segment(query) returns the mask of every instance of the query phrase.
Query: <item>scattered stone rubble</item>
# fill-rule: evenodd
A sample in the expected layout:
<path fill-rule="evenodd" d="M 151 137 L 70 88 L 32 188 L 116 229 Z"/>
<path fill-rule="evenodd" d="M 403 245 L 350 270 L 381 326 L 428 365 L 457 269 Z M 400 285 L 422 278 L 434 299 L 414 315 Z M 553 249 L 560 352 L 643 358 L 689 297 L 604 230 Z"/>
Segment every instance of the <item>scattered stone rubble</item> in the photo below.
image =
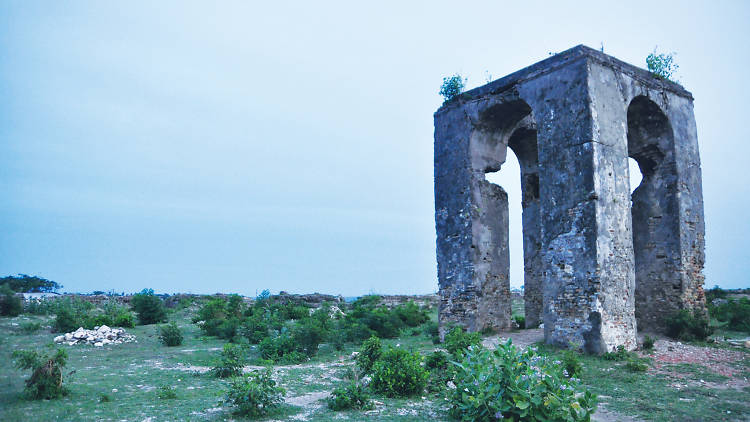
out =
<path fill-rule="evenodd" d="M 100 347 L 109 344 L 118 344 L 130 342 L 137 342 L 134 335 L 126 334 L 125 330 L 121 328 L 111 328 L 105 325 L 100 326 L 96 326 L 94 330 L 89 330 L 79 327 L 76 331 L 55 337 L 54 343 L 65 343 L 69 345 L 84 344 L 88 344 Z"/>

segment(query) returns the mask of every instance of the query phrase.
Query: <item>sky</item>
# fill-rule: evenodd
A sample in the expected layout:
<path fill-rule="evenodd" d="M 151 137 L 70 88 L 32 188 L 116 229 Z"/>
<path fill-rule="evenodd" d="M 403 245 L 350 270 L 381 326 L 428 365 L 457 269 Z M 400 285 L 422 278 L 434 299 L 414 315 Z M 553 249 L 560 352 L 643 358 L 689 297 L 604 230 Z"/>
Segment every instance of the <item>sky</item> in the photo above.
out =
<path fill-rule="evenodd" d="M 433 114 L 443 101 L 438 92 L 443 77 L 458 73 L 467 78 L 467 89 L 479 86 L 581 43 L 641 67 L 657 45 L 660 52 L 675 52 L 679 81 L 693 93 L 703 171 L 706 224 L 706 286 L 750 287 L 750 189 L 744 172 L 750 152 L 748 114 L 750 51 L 750 1 L 698 2 L 437 2 L 241 2 L 135 1 L 123 2 L 6 0 L 0 8 L 0 275 L 30 273 L 60 282 L 66 291 L 137 291 L 256 294 L 265 289 L 298 293 L 319 292 L 351 296 L 369 293 L 414 294 L 437 292 L 433 186 Z M 508 190 L 511 206 L 511 286 L 522 286 L 520 174 L 512 155 L 492 180 Z"/>

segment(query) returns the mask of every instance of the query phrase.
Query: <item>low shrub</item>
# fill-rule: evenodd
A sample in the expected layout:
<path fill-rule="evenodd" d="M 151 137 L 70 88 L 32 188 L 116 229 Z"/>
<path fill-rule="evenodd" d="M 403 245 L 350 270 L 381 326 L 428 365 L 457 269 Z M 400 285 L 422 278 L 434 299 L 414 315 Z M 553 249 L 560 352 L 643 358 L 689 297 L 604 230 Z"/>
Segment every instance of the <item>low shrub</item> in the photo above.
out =
<path fill-rule="evenodd" d="M 413 301 L 409 301 L 405 303 L 397 306 L 392 310 L 401 320 L 407 327 L 416 327 L 428 321 L 429 319 L 427 312 Z"/>
<path fill-rule="evenodd" d="M 108 394 L 104 393 L 100 393 L 98 402 L 103 403 L 109 402 L 111 401 L 111 397 Z"/>
<path fill-rule="evenodd" d="M 565 372 L 569 377 L 575 377 L 579 376 L 582 372 L 583 366 L 579 358 L 578 352 L 574 350 L 565 350 L 562 354 L 562 358 L 561 362 Z"/>
<path fill-rule="evenodd" d="M 23 311 L 23 301 L 21 297 L 17 296 L 13 290 L 5 284 L 0 287 L 0 316 L 8 316 L 12 317 L 17 316 Z"/>
<path fill-rule="evenodd" d="M 283 403 L 283 398 L 286 392 L 282 387 L 277 386 L 272 377 L 271 369 L 268 368 L 262 371 L 254 371 L 247 376 L 235 378 L 231 380 L 229 388 L 226 394 L 224 402 L 235 407 L 233 413 L 238 416 L 261 417 L 269 414 Z"/>
<path fill-rule="evenodd" d="M 41 399 L 54 399 L 66 395 L 68 391 L 63 385 L 63 381 L 62 368 L 64 368 L 67 362 L 67 352 L 63 349 L 57 349 L 54 355 L 50 355 L 34 351 L 20 350 L 14 351 L 12 355 L 15 365 L 19 369 L 30 369 L 33 373 L 25 382 L 25 386 L 24 391 L 27 397 L 34 400 Z"/>
<path fill-rule="evenodd" d="M 644 360 L 635 358 L 628 359 L 624 367 L 631 372 L 645 372 L 648 368 L 648 364 Z"/>
<path fill-rule="evenodd" d="M 426 356 L 424 360 L 425 364 L 425 368 L 429 370 L 438 369 L 444 369 L 448 367 L 449 363 L 448 355 L 441 351 L 435 351 L 430 354 Z"/>
<path fill-rule="evenodd" d="M 130 303 L 137 316 L 140 325 L 146 325 L 164 322 L 167 320 L 166 309 L 161 298 L 155 295 L 153 289 L 143 289 L 140 293 L 133 295 Z"/>
<path fill-rule="evenodd" d="M 653 350 L 655 342 L 655 339 L 649 335 L 645 335 L 642 346 L 643 350 L 648 351 L 649 351 Z"/>
<path fill-rule="evenodd" d="M 157 393 L 157 397 L 160 399 L 164 400 L 175 399 L 177 398 L 177 393 L 171 386 L 165 385 L 158 387 Z"/>
<path fill-rule="evenodd" d="M 422 365 L 422 358 L 420 354 L 411 352 L 397 348 L 390 347 L 383 352 L 378 360 L 376 360 L 372 367 L 372 380 L 370 385 L 374 391 L 385 395 L 389 397 L 405 397 L 417 394 L 421 394 L 425 388 L 429 374 Z"/>
<path fill-rule="evenodd" d="M 299 351 L 296 343 L 293 337 L 287 331 L 282 331 L 282 333 L 272 337 L 266 337 L 259 343 L 259 348 L 262 358 L 269 360 L 277 364 L 294 364 L 306 361 L 308 357 Z"/>
<path fill-rule="evenodd" d="M 433 344 L 440 344 L 439 331 L 439 326 L 437 322 L 433 321 L 428 321 L 423 325 L 424 333 L 431 338 Z"/>
<path fill-rule="evenodd" d="M 525 316 L 521 315 L 516 315 L 512 317 L 514 321 L 520 330 L 526 328 L 525 320 Z"/>
<path fill-rule="evenodd" d="M 323 321 L 318 318 L 311 317 L 301 321 L 296 325 L 292 331 L 292 337 L 295 344 L 296 350 L 310 357 L 314 356 L 317 352 L 320 344 L 326 339 L 328 332 Z"/>
<path fill-rule="evenodd" d="M 172 323 L 160 326 L 159 331 L 159 337 L 162 343 L 166 346 L 170 347 L 177 346 L 181 345 L 183 341 L 183 337 L 182 333 L 180 329 L 175 322 L 170 322 Z"/>
<path fill-rule="evenodd" d="M 616 351 L 612 352 L 605 352 L 602 356 L 603 360 L 614 361 L 626 361 L 631 357 L 631 353 L 625 350 L 624 346 L 622 344 L 616 348 Z"/>
<path fill-rule="evenodd" d="M 227 378 L 241 375 L 245 360 L 245 354 L 243 349 L 239 345 L 228 343 L 230 344 L 225 344 L 220 356 L 214 367 L 211 368 L 210 372 L 214 377 L 223 378 Z"/>
<path fill-rule="evenodd" d="M 692 312 L 686 309 L 682 309 L 669 316 L 666 320 L 666 330 L 669 337 L 676 339 L 688 341 L 705 340 L 713 333 L 713 329 L 709 326 L 709 322 L 707 316 L 699 311 Z"/>
<path fill-rule="evenodd" d="M 135 318 L 132 313 L 126 312 L 117 315 L 111 324 L 116 327 L 129 328 L 135 328 Z"/>
<path fill-rule="evenodd" d="M 377 337 L 373 336 L 363 343 L 358 354 L 355 359 L 358 367 L 359 367 L 363 374 L 370 374 L 376 361 L 381 357 L 383 350 L 381 340 Z"/>
<path fill-rule="evenodd" d="M 521 351 L 509 341 L 494 350 L 472 347 L 468 349 L 459 363 L 455 366 L 454 389 L 449 390 L 448 396 L 451 416 L 466 421 L 494 421 L 500 419 L 532 421 L 588 421 L 596 408 L 596 398 L 575 378 L 570 378 L 564 375 L 562 365 L 545 356 L 538 355 L 534 347 Z"/>
<path fill-rule="evenodd" d="M 457 359 L 461 357 L 470 346 L 477 346 L 481 344 L 481 337 L 479 333 L 467 333 L 463 327 L 453 327 L 446 335 L 444 345 L 447 351 Z"/>
<path fill-rule="evenodd" d="M 326 399 L 328 407 L 332 410 L 337 411 L 354 409 L 359 410 L 369 410 L 374 409 L 374 405 L 371 400 L 365 388 L 357 382 L 349 382 L 345 386 L 335 388 L 331 393 L 331 395 Z"/>
<path fill-rule="evenodd" d="M 38 332 L 41 328 L 41 323 L 37 322 L 24 322 L 20 324 L 20 329 L 22 333 L 27 334 L 32 334 Z"/>

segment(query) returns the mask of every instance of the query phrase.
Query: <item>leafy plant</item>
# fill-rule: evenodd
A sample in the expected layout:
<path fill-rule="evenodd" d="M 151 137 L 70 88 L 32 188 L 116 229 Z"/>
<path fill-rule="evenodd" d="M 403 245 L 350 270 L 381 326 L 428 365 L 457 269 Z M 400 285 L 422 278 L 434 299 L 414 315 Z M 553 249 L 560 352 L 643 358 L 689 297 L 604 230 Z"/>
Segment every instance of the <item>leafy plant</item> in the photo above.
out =
<path fill-rule="evenodd" d="M 697 310 L 693 312 L 686 309 L 682 309 L 669 316 L 666 320 L 666 331 L 668 336 L 673 338 L 687 341 L 704 340 L 713 333 L 713 329 L 709 325 L 708 317 L 703 313 Z"/>
<path fill-rule="evenodd" d="M 0 288 L 0 315 L 5 316 L 12 316 L 10 317 L 18 316 L 23 310 L 23 300 L 18 296 L 16 296 L 14 291 L 6 285 L 2 285 Z"/>
<path fill-rule="evenodd" d="M 63 369 L 67 362 L 67 352 L 63 349 L 57 349 L 54 355 L 43 354 L 36 351 L 20 350 L 14 351 L 12 356 L 18 369 L 30 369 L 33 373 L 25 382 L 25 394 L 31 399 L 54 399 L 66 395 L 68 391 L 63 385 L 62 367 Z"/>
<path fill-rule="evenodd" d="M 143 289 L 140 293 L 133 295 L 131 302 L 131 306 L 138 316 L 139 324 L 144 325 L 166 322 L 167 318 L 166 311 L 162 299 L 154 294 L 153 289 Z"/>
<path fill-rule="evenodd" d="M 579 376 L 583 370 L 583 366 L 579 358 L 579 354 L 574 350 L 569 350 L 564 351 L 562 355 L 562 365 L 566 374 L 570 377 Z"/>
<path fill-rule="evenodd" d="M 273 337 L 266 337 L 260 342 L 259 347 L 262 359 L 266 359 L 278 364 L 294 364 L 302 362 L 306 360 L 307 356 L 300 352 L 294 339 L 288 332 L 285 331 Z"/>
<path fill-rule="evenodd" d="M 231 380 L 224 402 L 235 406 L 234 414 L 241 416 L 258 417 L 267 415 L 280 406 L 286 393 L 285 389 L 276 385 L 276 381 L 273 380 L 271 369 L 269 368 L 262 371 L 253 371 L 248 376 L 235 378 Z"/>
<path fill-rule="evenodd" d="M 392 310 L 401 320 L 407 327 L 416 327 L 428 321 L 429 319 L 425 310 L 420 307 L 413 301 L 409 301 L 400 305 L 399 305 Z"/>
<path fill-rule="evenodd" d="M 729 299 L 724 302 L 712 307 L 713 311 L 713 314 L 719 321 L 727 323 L 727 328 L 737 331 L 742 331 L 750 333 L 750 299 L 743 297 L 738 300 L 733 299 Z"/>
<path fill-rule="evenodd" d="M 182 333 L 180 329 L 174 321 L 169 324 L 162 325 L 159 329 L 159 337 L 162 343 L 166 346 L 170 347 L 177 346 L 181 345 L 183 341 L 183 337 Z"/>
<path fill-rule="evenodd" d="M 346 384 L 345 386 L 336 388 L 332 391 L 330 396 L 326 399 L 328 407 L 332 410 L 336 411 L 353 409 L 362 410 L 370 410 L 374 408 L 374 406 L 366 390 L 362 385 L 355 381 L 353 381 Z"/>
<path fill-rule="evenodd" d="M 679 67 L 674 61 L 674 57 L 675 53 L 657 53 L 656 47 L 653 52 L 647 56 L 646 61 L 647 67 L 650 72 L 659 78 L 676 82 L 673 78 L 674 74 Z"/>
<path fill-rule="evenodd" d="M 603 360 L 616 361 L 624 361 L 628 360 L 631 356 L 629 352 L 625 350 L 624 346 L 621 345 L 617 347 L 615 352 L 605 352 L 602 356 Z"/>
<path fill-rule="evenodd" d="M 642 346 L 644 351 L 649 351 L 653 350 L 655 342 L 654 338 L 648 335 L 645 335 Z"/>
<path fill-rule="evenodd" d="M 597 405 L 595 396 L 583 387 L 578 379 L 565 376 L 562 365 L 545 356 L 538 355 L 533 347 L 520 352 L 510 341 L 504 344 L 500 344 L 496 350 L 488 350 L 472 346 L 466 352 L 462 360 L 456 364 L 455 389 L 449 390 L 450 414 L 454 417 L 466 421 L 494 421 L 500 419 L 532 421 L 589 421 Z"/>
<path fill-rule="evenodd" d="M 385 395 L 389 397 L 406 397 L 421 393 L 425 388 L 429 374 L 422 365 L 422 358 L 420 354 L 411 352 L 398 348 L 389 347 L 372 366 L 372 376 L 371 387 L 377 392 Z"/>
<path fill-rule="evenodd" d="M 479 333 L 467 333 L 463 327 L 453 327 L 446 335 L 444 345 L 447 351 L 456 358 L 460 358 L 470 346 L 477 346 L 481 344 L 481 338 Z"/>
<path fill-rule="evenodd" d="M 648 364 L 643 361 L 643 360 L 635 358 L 631 358 L 625 363 L 625 368 L 632 372 L 644 372 L 648 369 Z"/>
<path fill-rule="evenodd" d="M 31 334 L 35 333 L 41 329 L 41 323 L 37 322 L 25 322 L 20 324 L 20 329 L 23 333 L 27 334 Z"/>
<path fill-rule="evenodd" d="M 157 397 L 162 400 L 175 399 L 177 398 L 177 393 L 171 386 L 165 385 L 158 387 L 157 393 Z"/>
<path fill-rule="evenodd" d="M 462 93 L 465 86 L 466 79 L 461 77 L 458 73 L 448 77 L 443 78 L 443 82 L 440 89 L 439 93 L 444 99 L 444 105 L 457 97 Z"/>
<path fill-rule="evenodd" d="M 226 378 L 238 376 L 242 373 L 242 369 L 245 361 L 244 350 L 238 345 L 229 343 L 224 345 L 223 349 L 219 358 L 214 367 L 211 368 L 210 373 L 214 376 L 220 378 Z"/>
<path fill-rule="evenodd" d="M 514 322 L 517 324 L 519 329 L 523 329 L 526 328 L 525 320 L 525 316 L 521 315 L 514 315 L 513 318 Z"/>
<path fill-rule="evenodd" d="M 377 337 L 373 336 L 364 342 L 360 350 L 355 359 L 357 365 L 364 374 L 368 374 L 372 371 L 374 363 L 381 357 L 383 350 L 381 340 Z"/>

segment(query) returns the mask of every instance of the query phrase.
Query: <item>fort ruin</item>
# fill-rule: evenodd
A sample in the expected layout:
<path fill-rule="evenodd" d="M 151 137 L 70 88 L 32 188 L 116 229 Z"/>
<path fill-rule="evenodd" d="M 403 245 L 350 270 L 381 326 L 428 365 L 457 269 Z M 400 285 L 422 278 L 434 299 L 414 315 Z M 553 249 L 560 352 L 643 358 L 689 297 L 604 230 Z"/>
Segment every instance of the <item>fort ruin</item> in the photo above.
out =
<path fill-rule="evenodd" d="M 509 146 L 518 158 L 521 171 L 525 314 L 527 326 L 544 325 L 545 342 L 565 346 L 575 343 L 591 354 L 611 351 L 622 344 L 628 351 L 637 347 L 636 330 L 662 331 L 665 317 L 678 309 L 703 309 L 704 222 L 700 164 L 692 95 L 678 84 L 655 77 L 651 73 L 584 46 L 577 46 L 505 77 L 464 93 L 435 112 L 434 175 L 441 332 L 454 323 L 471 331 L 508 329 L 511 325 L 508 236 L 508 197 L 503 188 L 487 181 L 484 175 L 502 169 Z M 644 179 L 630 197 L 628 158 L 636 160 Z"/>

